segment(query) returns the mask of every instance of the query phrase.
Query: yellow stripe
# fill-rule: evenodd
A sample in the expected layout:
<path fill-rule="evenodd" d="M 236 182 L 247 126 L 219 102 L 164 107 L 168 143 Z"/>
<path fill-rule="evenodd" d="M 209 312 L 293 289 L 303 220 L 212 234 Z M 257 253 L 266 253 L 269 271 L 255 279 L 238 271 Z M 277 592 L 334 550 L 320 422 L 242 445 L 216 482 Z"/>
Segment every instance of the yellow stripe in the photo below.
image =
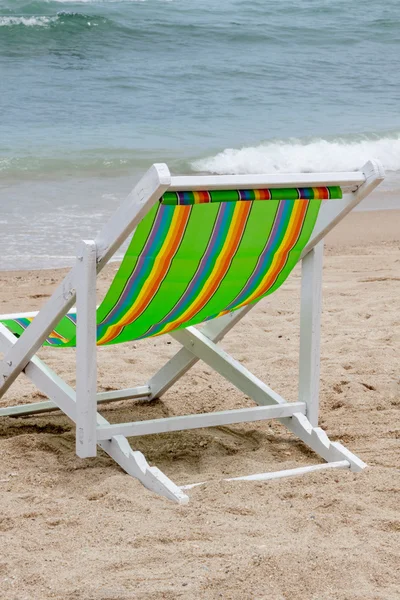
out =
<path fill-rule="evenodd" d="M 181 316 L 177 319 L 166 325 L 157 335 L 162 335 L 178 327 L 187 320 L 189 320 L 203 307 L 202 304 L 209 290 L 221 277 L 222 267 L 231 251 L 231 246 L 235 237 L 236 230 L 240 227 L 243 221 L 243 213 L 247 211 L 247 203 L 238 203 L 236 205 L 229 230 L 223 247 L 216 261 L 213 269 L 202 290 L 201 295 L 197 297 Z"/>
<path fill-rule="evenodd" d="M 54 339 L 58 339 L 62 341 L 64 343 L 68 343 L 69 341 L 69 339 L 68 339 L 63 336 L 59 334 L 54 330 L 53 330 L 47 339 L 50 340 Z"/>
<path fill-rule="evenodd" d="M 260 295 L 263 293 L 263 288 L 267 280 L 271 277 L 271 273 L 274 273 L 277 264 L 280 259 L 280 255 L 288 250 L 287 246 L 288 240 L 290 240 L 292 231 L 297 227 L 300 212 L 302 208 L 302 203 L 305 200 L 294 200 L 294 206 L 285 235 L 279 247 L 275 253 L 270 267 L 260 283 L 256 289 L 246 300 L 235 307 L 235 310 L 250 303 Z M 226 314 L 226 310 L 225 312 L 219 314 Z"/>
<path fill-rule="evenodd" d="M 132 315 L 145 297 L 148 290 L 154 283 L 154 279 L 156 278 L 162 264 L 164 257 L 174 235 L 176 227 L 184 213 L 180 211 L 175 211 L 166 237 L 162 246 L 154 262 L 153 267 L 140 292 L 134 303 L 126 313 L 122 316 L 118 322 L 110 326 L 102 337 L 98 340 L 97 344 L 102 345 L 115 338 L 114 334 L 119 332 L 122 328 L 130 323 Z M 145 309 L 148 304 L 145 303 L 141 312 Z M 140 313 L 136 318 L 142 314 Z"/>

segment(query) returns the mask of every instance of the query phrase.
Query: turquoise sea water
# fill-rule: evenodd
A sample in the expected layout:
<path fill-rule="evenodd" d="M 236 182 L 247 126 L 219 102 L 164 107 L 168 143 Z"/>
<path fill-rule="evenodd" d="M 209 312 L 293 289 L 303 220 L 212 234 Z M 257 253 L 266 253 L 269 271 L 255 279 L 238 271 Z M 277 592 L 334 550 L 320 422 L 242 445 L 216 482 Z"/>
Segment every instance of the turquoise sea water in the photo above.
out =
<path fill-rule="evenodd" d="M 351 2 L 347 0 L 193 0 L 33 0 L 0 0 L 0 268 L 53 266 L 70 263 L 78 238 L 95 232 L 152 161 L 167 162 L 173 172 L 209 171 L 219 173 L 340 170 L 356 169 L 373 156 L 381 159 L 389 174 L 384 190 L 388 206 L 396 198 L 400 173 L 400 9 L 398 0 Z"/>

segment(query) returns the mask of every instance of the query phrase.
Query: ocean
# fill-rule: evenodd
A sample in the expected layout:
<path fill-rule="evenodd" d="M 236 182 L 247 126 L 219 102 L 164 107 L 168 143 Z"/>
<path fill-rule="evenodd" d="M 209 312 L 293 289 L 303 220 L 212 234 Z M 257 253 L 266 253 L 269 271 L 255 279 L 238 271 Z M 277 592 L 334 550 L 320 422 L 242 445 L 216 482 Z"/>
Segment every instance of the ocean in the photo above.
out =
<path fill-rule="evenodd" d="M 92 237 L 152 162 L 166 162 L 173 173 L 234 173 L 339 170 L 357 169 L 372 156 L 382 160 L 388 175 L 378 200 L 365 208 L 400 206 L 400 4 L 398 0 L 352 2 L 344 0 L 83 0 L 0 0 L 0 269 L 42 268 L 72 264 L 78 239 Z"/>

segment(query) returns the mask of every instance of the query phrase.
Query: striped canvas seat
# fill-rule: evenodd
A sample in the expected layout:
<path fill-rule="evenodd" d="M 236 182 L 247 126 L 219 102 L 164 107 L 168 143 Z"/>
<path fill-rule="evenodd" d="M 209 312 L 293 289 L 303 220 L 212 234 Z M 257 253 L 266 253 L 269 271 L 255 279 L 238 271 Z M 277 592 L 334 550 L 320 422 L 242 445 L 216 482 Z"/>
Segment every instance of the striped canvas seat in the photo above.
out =
<path fill-rule="evenodd" d="M 97 310 L 97 345 L 115 344 L 163 334 L 209 320 L 255 302 L 279 288 L 293 269 L 310 237 L 323 199 L 341 199 L 342 193 L 340 186 L 329 187 L 185 192 L 167 192 L 140 223 L 135 232 L 119 269 L 104 299 Z M 63 347 L 76 345 L 76 313 L 69 312 L 44 342 L 47 346 Z M 18 337 L 34 318 L 22 316 L 1 322 Z"/>

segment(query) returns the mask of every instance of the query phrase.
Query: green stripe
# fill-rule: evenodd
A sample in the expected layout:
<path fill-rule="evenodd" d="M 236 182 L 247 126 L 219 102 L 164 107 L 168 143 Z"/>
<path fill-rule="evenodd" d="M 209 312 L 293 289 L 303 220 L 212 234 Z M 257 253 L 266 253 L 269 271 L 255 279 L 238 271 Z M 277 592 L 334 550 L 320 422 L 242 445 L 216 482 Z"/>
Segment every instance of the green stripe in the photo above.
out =
<path fill-rule="evenodd" d="M 218 213 L 219 205 L 206 205 L 209 210 L 203 211 L 201 218 L 201 228 L 199 224 L 198 215 L 193 219 L 193 209 L 204 209 L 205 205 L 194 205 L 184 237 L 166 278 L 162 283 L 159 290 L 148 307 L 133 324 L 126 326 L 121 334 L 117 338 L 119 342 L 126 341 L 144 336 L 150 327 L 163 319 L 175 306 L 183 294 L 189 282 L 193 277 L 198 267 L 199 262 L 205 251 Z M 110 299 L 112 291 L 110 287 Z"/>

